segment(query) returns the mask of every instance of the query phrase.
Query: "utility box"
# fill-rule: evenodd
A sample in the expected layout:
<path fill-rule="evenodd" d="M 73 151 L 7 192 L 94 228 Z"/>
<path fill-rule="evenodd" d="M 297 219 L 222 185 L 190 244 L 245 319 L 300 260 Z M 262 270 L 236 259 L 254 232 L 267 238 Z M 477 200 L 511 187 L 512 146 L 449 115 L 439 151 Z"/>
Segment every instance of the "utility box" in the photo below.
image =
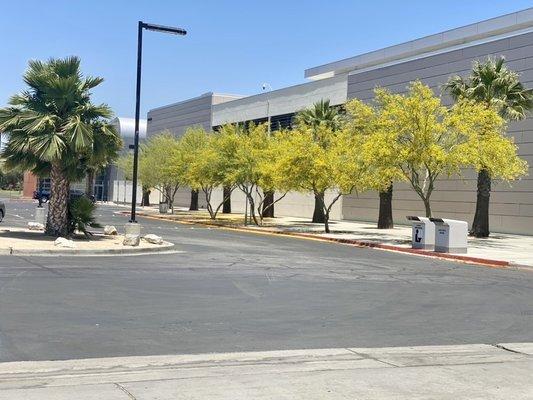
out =
<path fill-rule="evenodd" d="M 46 209 L 43 207 L 38 207 L 36 208 L 35 217 L 35 222 L 42 224 L 42 225 L 46 225 Z"/>
<path fill-rule="evenodd" d="M 467 253 L 468 222 L 464 221 L 438 218 L 431 218 L 430 220 L 435 223 L 435 252 L 456 253 Z"/>
<path fill-rule="evenodd" d="M 434 250 L 435 244 L 435 225 L 430 219 L 426 217 L 412 216 L 407 216 L 407 219 L 412 222 L 412 248 L 417 249 Z"/>
<path fill-rule="evenodd" d="M 159 210 L 160 214 L 167 214 L 168 212 L 169 206 L 168 208 L 168 203 L 164 202 L 160 202 L 159 205 Z"/>

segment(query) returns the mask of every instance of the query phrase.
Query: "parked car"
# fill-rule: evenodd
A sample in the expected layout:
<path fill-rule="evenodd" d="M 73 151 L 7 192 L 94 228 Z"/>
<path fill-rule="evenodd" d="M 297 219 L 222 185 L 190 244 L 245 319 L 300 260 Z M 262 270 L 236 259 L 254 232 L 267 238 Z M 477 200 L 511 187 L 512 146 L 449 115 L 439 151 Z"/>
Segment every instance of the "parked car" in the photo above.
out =
<path fill-rule="evenodd" d="M 6 210 L 5 207 L 5 203 L 2 201 L 0 201 L 0 222 L 2 222 L 4 217 L 5 217 Z"/>
<path fill-rule="evenodd" d="M 41 203 L 45 203 L 49 201 L 50 197 L 50 193 L 49 189 L 41 189 L 33 192 L 33 199 L 37 200 Z M 70 200 L 73 200 L 78 198 L 84 196 L 88 198 L 94 203 L 96 198 L 92 195 L 87 195 L 84 191 L 77 189 L 71 189 L 70 192 Z"/>

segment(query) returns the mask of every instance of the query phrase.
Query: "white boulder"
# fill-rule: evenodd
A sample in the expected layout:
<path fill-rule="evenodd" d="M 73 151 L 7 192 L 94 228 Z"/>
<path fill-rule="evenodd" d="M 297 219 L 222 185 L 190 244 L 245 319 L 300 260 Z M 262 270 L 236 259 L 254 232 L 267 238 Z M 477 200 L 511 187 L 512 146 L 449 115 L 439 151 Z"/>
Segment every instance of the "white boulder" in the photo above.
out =
<path fill-rule="evenodd" d="M 127 234 L 124 236 L 123 245 L 126 246 L 138 246 L 140 242 L 140 235 L 131 234 Z"/>
<path fill-rule="evenodd" d="M 117 235 L 118 233 L 118 232 L 115 226 L 110 225 L 106 225 L 104 228 L 104 235 Z"/>
<path fill-rule="evenodd" d="M 144 236 L 144 240 L 149 243 L 156 244 L 163 244 L 163 238 L 154 234 L 149 234 Z"/>
<path fill-rule="evenodd" d="M 44 231 L 45 227 L 42 223 L 36 222 L 28 222 L 28 228 L 29 230 Z"/>
<path fill-rule="evenodd" d="M 73 241 L 62 237 L 58 237 L 55 241 L 54 244 L 55 246 L 65 248 L 74 248 L 77 246 L 76 245 Z"/>

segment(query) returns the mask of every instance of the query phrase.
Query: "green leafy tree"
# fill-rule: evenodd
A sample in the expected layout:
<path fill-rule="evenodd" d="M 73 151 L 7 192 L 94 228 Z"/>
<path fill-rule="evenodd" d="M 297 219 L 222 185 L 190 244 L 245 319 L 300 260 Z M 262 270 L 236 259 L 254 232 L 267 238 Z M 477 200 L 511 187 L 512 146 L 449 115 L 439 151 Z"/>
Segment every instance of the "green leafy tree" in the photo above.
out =
<path fill-rule="evenodd" d="M 517 73 L 507 68 L 504 57 L 494 59 L 490 58 L 483 62 L 475 61 L 470 75 L 465 78 L 453 75 L 443 87 L 455 100 L 468 99 L 482 104 L 487 108 L 495 108 L 505 120 L 520 120 L 525 118 L 528 112 L 533 109 L 533 90 L 524 87 Z M 491 180 L 496 176 L 492 175 L 489 167 L 480 166 L 478 169 L 476 210 L 471 230 L 471 234 L 477 237 L 488 237 L 490 233 L 489 224 L 489 210 L 491 186 Z"/>
<path fill-rule="evenodd" d="M 117 167 L 122 173 L 124 180 L 131 180 L 133 176 L 133 155 L 128 153 L 124 154 L 123 154 L 117 159 L 116 163 Z"/>
<path fill-rule="evenodd" d="M 64 59 L 51 59 L 47 62 L 29 61 L 29 67 L 23 77 L 28 89 L 12 97 L 9 102 L 9 106 L 0 110 L 0 131 L 10 132 L 10 138 L 4 153 L 8 166 L 20 165 L 39 176 L 51 176 L 51 195 L 46 229 L 46 233 L 54 236 L 67 235 L 69 229 L 68 206 L 70 182 L 78 178 L 86 172 L 86 154 L 93 146 L 101 132 L 93 130 L 92 121 L 109 119 L 113 114 L 106 104 L 97 105 L 91 104 L 91 90 L 102 83 L 103 79 L 96 77 L 84 77 L 81 72 L 79 57 L 69 57 Z"/>
<path fill-rule="evenodd" d="M 1 159 L 0 162 L 0 188 L 4 190 L 21 190 L 23 183 L 23 170 L 19 167 L 14 167 L 8 168 L 6 165 L 5 160 Z"/>
<path fill-rule="evenodd" d="M 184 166 L 180 157 L 180 142 L 171 132 L 163 132 L 153 136 L 142 145 L 139 160 L 139 177 L 143 186 L 152 187 L 159 191 L 163 197 L 163 202 L 167 203 L 172 212 L 174 211 L 174 197 L 180 186 L 184 180 Z"/>
<path fill-rule="evenodd" d="M 330 99 L 322 99 L 306 109 L 299 112 L 296 116 L 295 121 L 297 125 L 303 125 L 314 130 L 314 135 L 313 136 L 317 143 L 324 144 L 319 134 L 321 131 L 320 127 L 324 125 L 328 128 L 334 131 L 338 130 L 341 125 L 341 119 L 337 108 L 330 106 Z M 312 222 L 319 223 L 323 223 L 325 219 L 323 208 L 320 202 L 320 198 L 315 196 L 315 204 Z"/>

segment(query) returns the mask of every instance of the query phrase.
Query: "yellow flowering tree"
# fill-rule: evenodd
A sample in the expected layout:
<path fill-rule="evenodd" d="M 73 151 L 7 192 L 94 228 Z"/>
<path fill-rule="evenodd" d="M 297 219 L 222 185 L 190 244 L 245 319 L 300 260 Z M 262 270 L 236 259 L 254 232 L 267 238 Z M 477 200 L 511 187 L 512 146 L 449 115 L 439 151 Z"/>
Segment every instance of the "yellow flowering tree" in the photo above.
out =
<path fill-rule="evenodd" d="M 418 81 L 411 83 L 406 94 L 394 94 L 382 89 L 376 89 L 376 109 L 358 102 L 353 102 L 348 109 L 348 114 L 357 114 L 359 119 L 355 118 L 353 123 L 363 126 L 360 130 L 365 138 L 362 146 L 365 164 L 371 169 L 375 169 L 392 181 L 399 180 L 407 181 L 423 202 L 426 216 L 431 217 L 431 196 L 434 191 L 439 177 L 460 174 L 461 168 L 471 166 L 477 169 L 490 168 L 494 176 L 509 180 L 514 179 L 524 173 L 525 163 L 516 156 L 516 148 L 512 142 L 501 135 L 504 125 L 503 120 L 494 109 L 481 106 L 472 102 L 462 101 L 450 108 L 443 106 L 439 97 L 435 96 L 431 89 Z M 383 181 L 373 181 L 378 190 Z M 482 167 L 486 163 L 491 167 Z"/>
<path fill-rule="evenodd" d="M 236 151 L 232 167 L 228 172 L 226 184 L 236 185 L 245 195 L 250 208 L 250 215 L 255 224 L 262 225 L 264 217 L 274 205 L 285 197 L 290 188 L 286 186 L 286 181 L 277 166 L 279 155 L 273 144 L 273 135 L 269 133 L 267 124 L 260 124 L 236 125 L 223 125 L 221 132 L 231 132 L 237 139 Z M 278 193 L 269 199 L 268 193 Z"/>
<path fill-rule="evenodd" d="M 345 104 L 346 115 L 345 120 L 345 129 L 355 136 L 360 136 L 361 148 L 363 155 L 363 161 L 374 177 L 368 181 L 368 188 L 379 192 L 379 213 L 377 225 L 378 229 L 389 229 L 394 227 L 392 209 L 393 187 L 394 181 L 403 180 L 403 175 L 398 167 L 399 161 L 399 155 L 394 146 L 390 146 L 395 139 L 394 134 L 394 127 L 391 120 L 383 117 L 382 108 L 387 99 L 379 95 L 380 101 L 373 104 L 365 103 L 357 99 L 352 99 Z M 378 90 L 377 95 L 382 92 Z"/>
<path fill-rule="evenodd" d="M 470 101 L 462 99 L 456 104 L 448 120 L 450 128 L 460 131 L 467 139 L 460 147 L 461 160 L 464 165 L 472 167 L 480 174 L 482 170 L 490 176 L 489 185 L 490 192 L 490 181 L 494 179 L 510 182 L 519 178 L 527 173 L 528 167 L 527 162 L 519 157 L 517 152 L 518 148 L 512 138 L 505 136 L 506 122 L 497 109 L 478 102 Z M 479 201 L 477 207 L 478 211 L 483 202 Z M 478 196 L 484 196 L 482 192 L 478 191 Z"/>
<path fill-rule="evenodd" d="M 188 186 L 194 189 L 202 191 L 205 197 L 206 203 L 206 207 L 211 219 L 216 219 L 218 213 L 223 205 L 224 201 L 229 197 L 236 186 L 230 183 L 228 179 L 234 164 L 235 154 L 238 143 L 238 137 L 228 129 L 223 129 L 221 132 L 215 133 L 206 132 L 202 127 L 189 128 L 180 141 L 180 156 L 187 168 L 184 174 L 184 180 Z M 222 201 L 217 204 L 213 204 L 213 193 L 215 189 L 227 183 L 230 189 L 228 193 L 224 193 Z"/>
<path fill-rule="evenodd" d="M 368 172 L 362 160 L 360 136 L 351 134 L 348 130 L 336 131 L 324 124 L 312 127 L 304 124 L 299 124 L 294 130 L 279 132 L 274 138 L 275 151 L 278 155 L 276 166 L 284 187 L 303 192 L 313 192 L 324 212 L 324 225 L 326 234 L 330 232 L 329 221 L 332 208 L 342 195 L 350 194 L 355 190 L 365 190 L 368 184 Z M 331 198 L 326 198 L 326 191 L 335 192 Z M 316 139 L 317 134 L 322 138 L 319 144 Z"/>

